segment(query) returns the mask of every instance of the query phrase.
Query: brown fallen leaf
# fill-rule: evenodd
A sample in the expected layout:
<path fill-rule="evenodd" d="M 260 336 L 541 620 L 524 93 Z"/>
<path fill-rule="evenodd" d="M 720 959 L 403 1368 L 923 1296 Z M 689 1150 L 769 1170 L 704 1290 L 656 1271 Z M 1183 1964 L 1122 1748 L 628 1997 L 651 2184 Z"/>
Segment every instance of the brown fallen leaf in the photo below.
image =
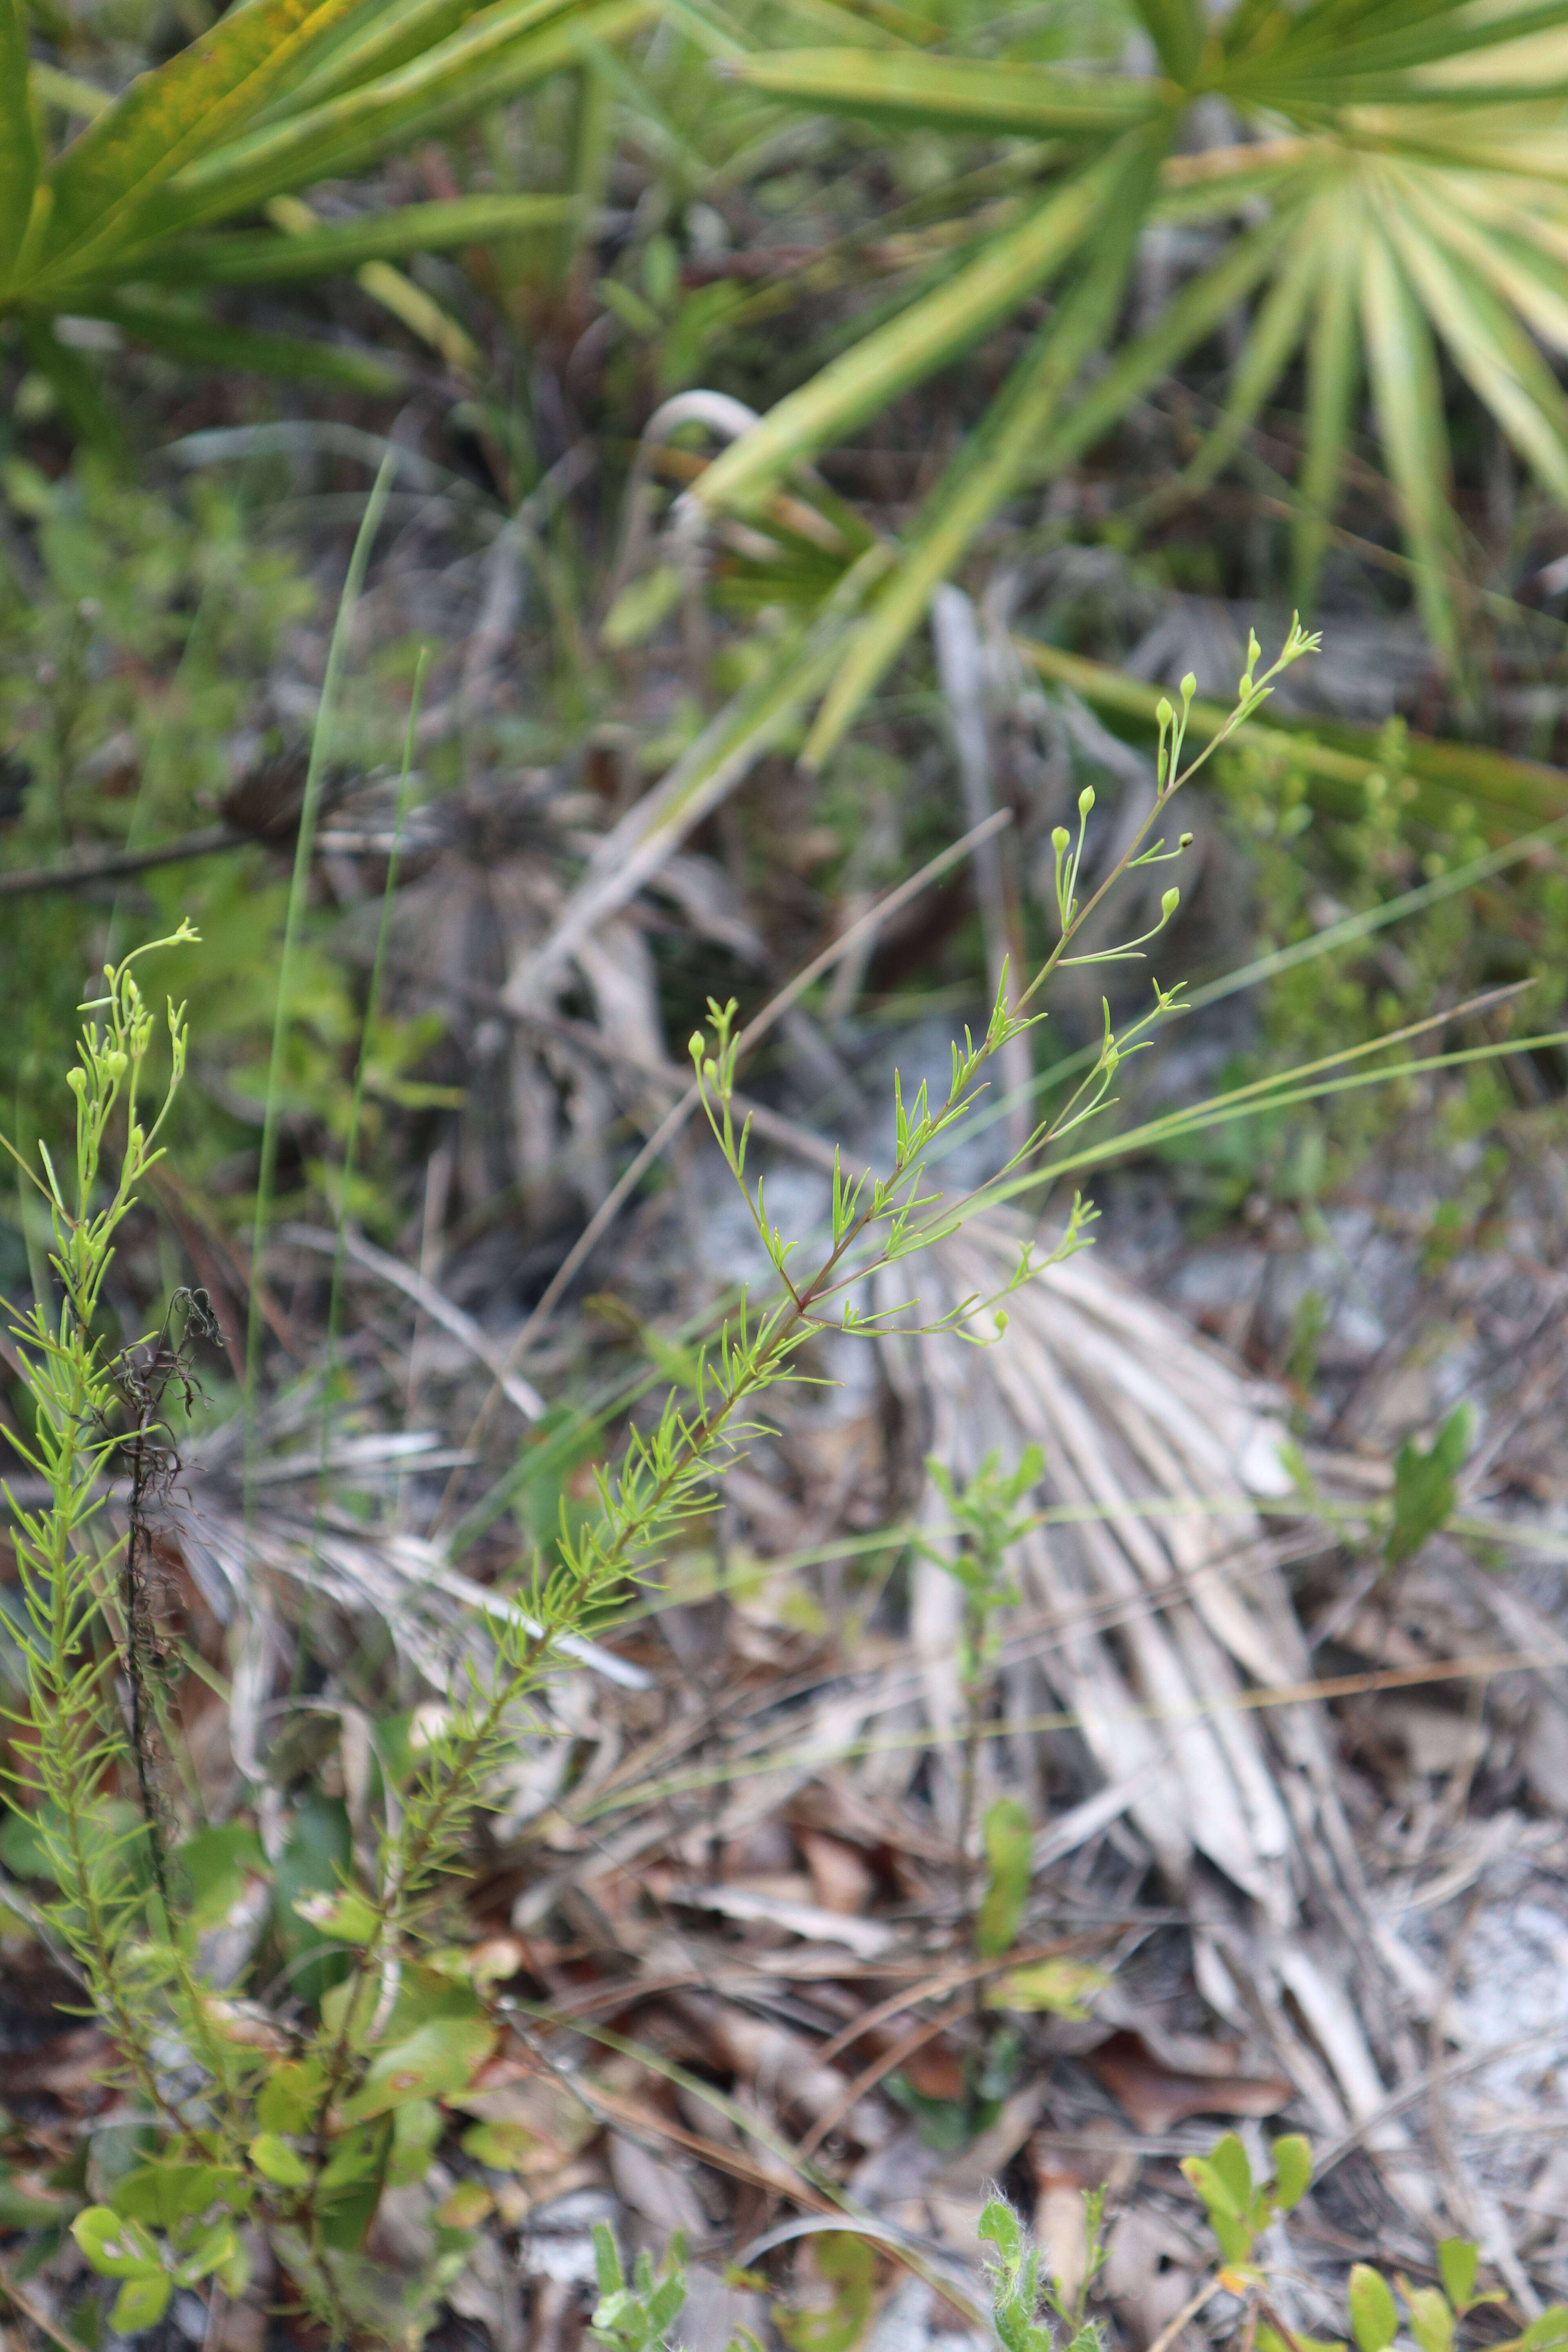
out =
<path fill-rule="evenodd" d="M 853 1916 L 866 1912 L 875 1890 L 875 1876 L 858 1850 L 843 1841 L 815 1830 L 802 1829 L 795 1832 L 796 1842 L 810 1871 L 816 1904 L 825 1910 Z"/>
<path fill-rule="evenodd" d="M 1200 2074 L 1176 2071 L 1157 2058 L 1139 2033 L 1123 2029 L 1086 2054 L 1084 2062 L 1116 2098 L 1141 2132 L 1161 2133 L 1183 2119 L 1201 2115 L 1263 2116 L 1275 2113 L 1291 2098 L 1294 2085 L 1283 2078 L 1253 2077 L 1237 2074 Z"/>

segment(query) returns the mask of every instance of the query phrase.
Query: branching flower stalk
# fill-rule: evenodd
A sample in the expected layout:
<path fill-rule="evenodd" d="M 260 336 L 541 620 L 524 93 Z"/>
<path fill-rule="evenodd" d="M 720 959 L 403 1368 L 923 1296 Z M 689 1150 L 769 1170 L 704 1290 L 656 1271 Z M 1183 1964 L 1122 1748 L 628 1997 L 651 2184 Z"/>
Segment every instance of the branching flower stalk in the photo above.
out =
<path fill-rule="evenodd" d="M 27 1680 L 25 1702 L 8 1715 L 15 1734 L 6 1779 L 32 1810 L 37 1836 L 59 1891 L 47 1921 L 82 1971 L 93 2001 L 148 2109 L 184 2129 L 184 2120 L 162 2079 L 148 2030 L 152 1992 L 182 1965 L 175 1955 L 142 1738 L 144 1696 L 137 1651 L 141 1596 L 125 1590 L 111 1619 L 98 1526 L 105 1504 L 100 1475 L 122 1444 L 114 1416 L 123 1396 L 123 1359 L 110 1357 L 95 1328 L 118 1230 L 134 1204 L 139 1183 L 163 1153 L 159 1140 L 184 1074 L 187 1039 L 184 1009 L 168 1008 L 170 1072 L 161 1108 L 146 1123 L 139 1091 L 155 1025 L 132 971 L 137 955 L 106 971 L 107 993 L 81 1008 L 90 1015 L 68 1081 L 77 1101 L 75 1169 L 63 1185 L 43 1142 L 38 1147 L 44 1175 L 17 1161 L 47 1204 L 54 1245 L 47 1261 L 59 1287 L 58 1304 L 41 1297 L 11 1321 L 35 1414 L 30 1435 L 6 1431 L 14 1449 L 47 1488 L 47 1503 L 28 1511 L 7 1490 L 23 1620 L 18 1640 Z M 127 1822 L 105 1791 L 130 1778 L 147 1801 Z M 113 1127 L 124 1132 L 107 1200 L 99 1201 Z M 158 1915 L 159 1944 L 145 1937 L 148 1875 Z M 126 1682 L 129 1729 L 115 1690 L 117 1669 Z M 184 924 L 159 948 L 196 939 Z M 137 1562 L 126 1549 L 125 1572 L 133 1579 Z"/>
<path fill-rule="evenodd" d="M 763 1184 L 747 1173 L 750 1120 L 737 1123 L 735 1007 L 719 1007 L 690 1046 L 703 1112 L 750 1212 L 777 1288 L 760 1307 L 744 1297 L 650 1427 L 633 1429 L 616 1468 L 598 1473 L 598 1509 L 561 1530 L 496 1623 L 493 1655 L 458 1657 L 441 1712 L 424 1714 L 405 1764 L 384 1770 L 381 1842 L 373 1869 L 294 1906 L 348 1960 L 346 1974 L 320 2000 L 268 2009 L 204 1983 L 179 1870 L 165 1867 L 147 1728 L 159 1699 L 158 1644 L 135 1505 L 172 1453 L 160 1426 L 163 1395 L 183 1360 L 163 1334 L 112 1355 L 96 1329 L 114 1237 L 155 1160 L 186 1055 L 184 1012 L 169 1011 L 170 1077 L 156 1118 L 145 1120 L 138 1099 L 154 1029 L 128 960 L 91 1006 L 77 1071 L 77 1169 L 68 1191 L 43 1158 L 59 1297 L 13 1318 L 36 1412 L 17 1448 L 50 1498 L 31 1515 L 15 1506 L 28 1684 L 10 1769 L 60 1889 L 48 1918 L 80 1969 L 159 2146 L 146 2168 L 71 2225 L 93 2268 L 123 2283 L 112 2322 L 123 2333 L 158 2321 L 174 2288 L 216 2274 L 233 2294 L 244 2284 L 236 2224 L 258 2222 L 334 2343 L 402 2341 L 437 2293 L 449 2246 L 420 2283 L 417 2311 L 386 2309 L 387 2283 L 360 2249 L 384 2183 L 418 2178 L 443 2128 L 439 2100 L 468 2084 L 494 2045 L 494 2021 L 480 1992 L 456 1983 L 431 1948 L 443 1885 L 453 1884 L 477 1813 L 489 1802 L 568 1639 L 592 1635 L 616 1616 L 684 1528 L 709 1516 L 724 1473 L 761 1428 L 756 1407 L 773 1387 L 817 1377 L 802 1356 L 821 1333 L 950 1332 L 984 1344 L 1005 1328 L 1005 1298 L 1042 1266 L 1027 1244 L 1000 1288 L 932 1316 L 866 1302 L 865 1286 L 984 1209 L 1003 1178 L 1108 1105 L 1119 1066 L 1178 1001 L 1156 986 L 1152 1008 L 1117 1031 L 1109 1018 L 1095 1067 L 997 1177 L 952 1200 L 929 1189 L 927 1163 L 974 1109 L 994 1055 L 1043 1016 L 1030 1008 L 1056 967 L 1138 957 L 1175 911 L 1173 888 L 1152 931 L 1100 950 L 1085 944 L 1085 927 L 1130 870 L 1180 856 L 1152 832 L 1174 793 L 1215 746 L 1180 766 L 1190 680 L 1162 730 L 1159 796 L 1148 824 L 1090 895 L 1079 891 L 1091 795 L 1080 800 L 1078 836 L 1057 841 L 1058 939 L 1016 1003 L 1005 971 L 983 1034 L 955 1044 L 945 1097 L 895 1088 L 891 1164 L 852 1176 L 836 1160 L 829 1231 L 809 1267 L 770 1219 Z M 97 1531 L 116 1450 L 132 1473 L 133 1542 L 119 1560 Z M 1272 668 L 1255 682 L 1255 644 L 1230 726 L 1241 723 L 1282 669 L 1316 643 L 1296 627 Z M 972 1615 L 973 1748 L 977 1741 L 989 1611 L 1005 1597 L 994 1577 Z M 1083 1246 L 1093 1212 L 1079 1198 L 1046 1264 Z"/>

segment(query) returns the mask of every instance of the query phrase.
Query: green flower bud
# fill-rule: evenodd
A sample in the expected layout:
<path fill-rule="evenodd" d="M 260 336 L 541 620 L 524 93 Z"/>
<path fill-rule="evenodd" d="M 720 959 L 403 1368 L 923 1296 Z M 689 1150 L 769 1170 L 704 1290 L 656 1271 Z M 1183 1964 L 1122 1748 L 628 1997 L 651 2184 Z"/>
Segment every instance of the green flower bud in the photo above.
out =
<path fill-rule="evenodd" d="M 1162 903 L 1162 919 L 1167 921 L 1172 918 L 1180 902 L 1180 890 L 1173 887 L 1164 892 Z"/>

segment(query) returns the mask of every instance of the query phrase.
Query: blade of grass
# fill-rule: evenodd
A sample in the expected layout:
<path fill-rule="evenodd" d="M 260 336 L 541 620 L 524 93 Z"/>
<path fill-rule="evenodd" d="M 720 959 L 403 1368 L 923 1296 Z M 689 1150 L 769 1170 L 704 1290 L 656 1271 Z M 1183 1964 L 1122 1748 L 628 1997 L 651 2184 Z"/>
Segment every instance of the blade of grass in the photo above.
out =
<path fill-rule="evenodd" d="M 290 1018 L 294 962 L 310 883 L 315 834 L 335 718 L 340 679 L 372 547 L 389 497 L 397 460 L 396 448 L 389 446 L 366 502 L 335 618 L 313 730 L 280 949 L 258 1176 L 247 1318 L 244 1389 L 245 1439 L 244 1518 L 248 1527 L 254 1500 L 257 1387 L 259 1375 L 262 1318 L 259 1301 L 260 1280 L 276 1177 L 282 1102 L 283 1066 Z"/>
<path fill-rule="evenodd" d="M 330 1451 L 342 1309 L 345 1225 L 350 1213 L 350 1194 L 355 1168 L 366 1078 L 379 1005 L 403 841 L 415 776 L 414 755 L 428 649 L 420 650 L 408 711 L 392 839 L 356 1061 L 340 1178 L 340 1196 L 334 1223 L 337 1240 L 330 1277 L 321 1438 L 321 1479 L 318 1491 L 318 1519 L 313 1551 L 319 1547 L 320 1514 L 324 1506 L 326 1471 Z"/>

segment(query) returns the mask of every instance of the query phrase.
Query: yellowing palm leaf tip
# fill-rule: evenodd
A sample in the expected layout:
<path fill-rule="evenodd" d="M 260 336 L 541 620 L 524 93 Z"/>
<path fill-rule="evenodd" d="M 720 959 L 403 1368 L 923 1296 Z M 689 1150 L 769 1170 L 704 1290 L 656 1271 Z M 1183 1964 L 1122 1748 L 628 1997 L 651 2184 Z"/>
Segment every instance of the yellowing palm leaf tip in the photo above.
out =
<path fill-rule="evenodd" d="M 705 512 L 763 517 L 785 478 L 1047 292 L 1052 305 L 981 422 L 913 516 L 891 564 L 870 575 L 806 751 L 820 760 L 839 738 L 923 614 L 929 596 L 1008 497 L 1063 471 L 1243 303 L 1253 312 L 1221 412 L 1184 479 L 1194 491 L 1219 472 L 1300 358 L 1305 409 L 1293 533 L 1296 600 L 1310 610 L 1363 408 L 1378 440 L 1420 611 L 1440 656 L 1456 654 L 1466 551 L 1453 506 L 1440 366 L 1447 359 L 1549 494 L 1568 497 L 1568 404 L 1551 362 L 1568 344 L 1568 4 L 1505 6 L 1464 0 L 1310 0 L 1298 9 L 1243 0 L 1215 25 L 1190 0 L 1137 0 L 1143 68 L 938 54 L 885 33 L 877 48 L 797 48 L 724 58 L 719 69 L 789 107 L 857 115 L 879 127 L 1037 142 L 1035 179 L 1004 210 L 971 218 L 961 265 L 794 391 L 713 460 L 692 494 Z M 1143 230 L 1173 223 L 1210 226 L 1225 241 L 1150 324 L 1129 339 L 1119 331 L 1130 271 Z M 1198 101 L 1228 110 L 1226 143 L 1183 153 Z"/>
<path fill-rule="evenodd" d="M 99 318 L 182 358 L 235 363 L 234 329 L 213 321 L 195 289 L 348 272 L 448 361 L 457 353 L 458 324 L 388 267 L 398 257 L 504 237 L 575 218 L 571 199 L 533 194 L 480 194 L 390 209 L 346 222 L 318 223 L 297 192 L 378 163 L 394 148 L 449 128 L 578 59 L 580 41 L 613 42 L 652 16 L 648 0 L 417 0 L 414 7 L 365 10 L 356 0 L 245 0 L 190 47 L 112 96 L 31 59 L 22 0 L 0 0 L 0 314 L 21 321 L 35 364 L 66 373 L 51 327 L 61 314 Z M 395 388 L 400 374 L 384 361 L 293 337 L 256 337 L 243 363 L 353 379 L 367 390 Z"/>

